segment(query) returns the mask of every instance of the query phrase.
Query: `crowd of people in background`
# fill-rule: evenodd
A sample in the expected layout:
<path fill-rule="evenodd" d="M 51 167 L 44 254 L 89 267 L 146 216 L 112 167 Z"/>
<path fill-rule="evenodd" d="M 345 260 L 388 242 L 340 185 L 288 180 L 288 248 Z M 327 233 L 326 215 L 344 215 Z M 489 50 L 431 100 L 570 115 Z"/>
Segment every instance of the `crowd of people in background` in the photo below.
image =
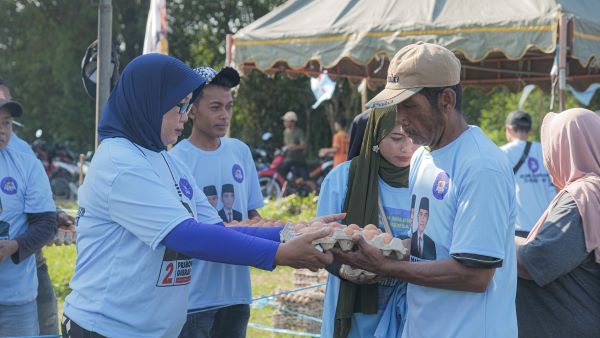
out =
<path fill-rule="evenodd" d="M 228 136 L 234 101 L 231 90 L 241 82 L 236 69 L 191 68 L 175 58 L 158 54 L 141 55 L 126 66 L 107 103 L 98 129 L 101 142 L 79 193 L 77 223 L 77 261 L 61 321 L 63 337 L 245 337 L 250 314 L 251 288 L 249 266 L 271 271 L 278 265 L 313 269 L 326 268 L 328 272 L 321 331 L 322 337 L 596 337 L 600 331 L 600 202 L 600 116 L 582 107 L 545 115 L 541 128 L 541 143 L 529 141 L 533 121 L 526 111 L 509 112 L 504 126 L 508 143 L 498 148 L 478 127 L 468 125 L 461 111 L 460 61 L 450 50 L 438 45 L 420 42 L 403 47 L 390 61 L 386 87 L 367 104 L 368 110 L 355 117 L 348 135 L 346 118 L 336 118 L 332 146 L 319 151 L 321 156 L 333 156 L 335 167 L 323 182 L 317 206 L 318 221 L 375 226 L 401 240 L 410 251 L 406 260 L 393 260 L 358 236 L 353 237 L 357 249 L 348 253 L 337 248 L 322 253 L 311 242 L 328 234 L 322 231 L 280 243 L 280 227 L 240 227 L 235 222 L 259 218 L 263 200 L 255 166 L 247 144 Z M 12 98 L 4 82 L 0 85 L 0 336 L 58 334 L 56 303 L 41 248 L 52 241 L 58 230 L 75 232 L 72 219 L 56 210 L 46 173 L 29 146 L 12 132 L 13 121 L 24 114 L 23 106 Z M 307 140 L 294 111 L 282 115 L 285 161 L 280 171 L 298 170 L 299 176 L 309 182 L 305 154 Z M 191 135 L 177 143 L 189 118 L 192 124 Z M 354 273 L 358 269 L 375 273 L 369 277 Z"/>

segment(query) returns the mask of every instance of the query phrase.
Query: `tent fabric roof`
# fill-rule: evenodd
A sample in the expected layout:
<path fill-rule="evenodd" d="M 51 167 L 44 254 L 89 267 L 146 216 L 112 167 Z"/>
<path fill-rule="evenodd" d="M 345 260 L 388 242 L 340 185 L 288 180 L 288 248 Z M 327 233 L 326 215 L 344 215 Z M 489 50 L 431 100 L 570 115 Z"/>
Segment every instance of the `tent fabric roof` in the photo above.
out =
<path fill-rule="evenodd" d="M 539 56 L 547 55 L 556 51 L 558 18 L 562 12 L 572 16 L 573 26 L 570 57 L 580 61 L 578 67 L 597 66 L 600 59 L 600 23 L 597 16 L 600 11 L 600 1 L 592 0 L 382 0 L 375 1 L 362 0 L 291 0 L 234 34 L 234 63 L 239 66 L 252 62 L 254 68 L 267 72 L 275 67 L 294 69 L 305 68 L 312 63 L 317 63 L 320 67 L 329 68 L 345 64 L 355 67 L 369 66 L 377 68 L 377 64 L 390 59 L 401 47 L 421 40 L 442 45 L 454 51 L 467 63 L 476 63 L 488 58 L 516 60 L 528 55 Z"/>

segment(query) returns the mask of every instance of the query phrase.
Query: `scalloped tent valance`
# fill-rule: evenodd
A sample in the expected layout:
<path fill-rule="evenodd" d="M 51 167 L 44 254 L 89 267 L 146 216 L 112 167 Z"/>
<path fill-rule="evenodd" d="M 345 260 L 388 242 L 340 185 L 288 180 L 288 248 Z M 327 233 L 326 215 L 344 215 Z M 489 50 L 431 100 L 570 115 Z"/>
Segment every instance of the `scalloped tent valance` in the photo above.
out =
<path fill-rule="evenodd" d="M 463 83 L 487 87 L 502 84 L 517 90 L 527 83 L 534 83 L 547 90 L 550 86 L 550 73 L 558 42 L 558 27 L 561 14 L 566 14 L 570 20 L 568 31 L 568 83 L 579 89 L 583 89 L 593 82 L 600 82 L 600 23 L 597 18 L 600 11 L 600 1 L 588 0 L 375 0 L 290 0 L 233 35 L 233 62 L 244 73 L 256 68 L 268 74 L 283 71 L 291 75 L 301 73 L 312 75 L 325 68 L 333 78 L 341 76 L 357 81 L 366 78 L 373 82 L 384 82 L 389 60 L 402 46 L 422 40 L 446 46 L 460 57 L 463 64 Z"/>

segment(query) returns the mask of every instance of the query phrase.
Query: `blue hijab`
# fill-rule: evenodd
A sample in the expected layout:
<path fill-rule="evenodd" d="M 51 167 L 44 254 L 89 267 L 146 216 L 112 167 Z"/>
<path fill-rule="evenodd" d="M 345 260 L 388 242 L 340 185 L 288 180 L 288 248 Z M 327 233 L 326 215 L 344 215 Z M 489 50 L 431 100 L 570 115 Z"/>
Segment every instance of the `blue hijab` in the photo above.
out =
<path fill-rule="evenodd" d="M 104 108 L 98 128 L 100 142 L 106 138 L 123 137 L 138 145 L 150 150 L 158 152 L 166 148 L 160 138 L 163 115 L 171 109 L 191 92 L 194 92 L 192 102 L 198 95 L 206 81 L 203 77 L 179 60 L 172 57 L 160 54 L 145 54 L 134 59 L 128 64 L 121 75 Z"/>

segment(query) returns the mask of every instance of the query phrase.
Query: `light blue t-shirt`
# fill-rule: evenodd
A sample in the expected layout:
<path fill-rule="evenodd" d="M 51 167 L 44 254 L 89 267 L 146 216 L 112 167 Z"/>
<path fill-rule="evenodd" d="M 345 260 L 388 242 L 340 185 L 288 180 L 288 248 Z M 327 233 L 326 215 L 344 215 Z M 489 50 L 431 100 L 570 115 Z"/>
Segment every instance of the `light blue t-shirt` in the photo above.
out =
<path fill-rule="evenodd" d="M 458 291 L 427 287 L 409 283 L 407 293 L 409 311 L 403 337 L 417 338 L 422 337 L 517 337 L 515 301 L 517 275 L 514 240 L 514 222 L 516 211 L 513 173 L 505 155 L 488 139 L 478 127 L 471 126 L 456 139 L 441 149 L 430 152 L 421 147 L 412 157 L 409 181 L 409 188 L 416 198 L 413 222 L 413 243 L 411 247 L 411 262 L 454 259 L 449 255 L 465 253 L 488 256 L 503 260 L 502 267 L 497 268 L 487 290 L 481 293 Z M 421 234 L 421 254 L 415 244 L 417 235 Z M 418 231 L 421 222 L 424 231 Z"/>
<path fill-rule="evenodd" d="M 248 210 L 258 209 L 263 206 L 263 199 L 254 162 L 250 150 L 246 144 L 234 138 L 221 138 L 221 145 L 215 151 L 205 151 L 193 145 L 186 139 L 179 142 L 170 152 L 173 157 L 186 164 L 193 175 L 200 189 L 212 186 L 216 192 L 216 196 L 210 196 L 214 199 L 218 199 L 214 209 L 219 211 L 223 221 L 228 221 L 229 213 L 223 202 L 223 185 L 231 183 L 234 193 L 232 215 L 239 215 L 238 220 L 248 218 Z M 188 306 L 189 310 L 218 306 L 240 304 L 250 304 L 252 299 L 249 267 L 211 262 L 193 259 L 194 266 Z"/>
<path fill-rule="evenodd" d="M 379 309 L 377 314 L 367 315 L 358 312 L 352 316 L 351 330 L 348 336 L 349 338 L 366 337 L 374 337 L 379 325 L 383 321 L 395 322 L 395 318 L 383 318 L 384 314 L 399 316 L 401 321 L 405 314 L 405 293 L 406 283 L 396 280 L 385 280 L 379 283 Z M 389 186 L 379 177 L 379 189 L 380 195 L 386 215 L 394 236 L 404 239 L 409 237 L 410 211 L 410 200 L 407 188 L 396 188 Z M 342 212 L 348 186 L 348 179 L 351 160 L 339 165 L 328 174 L 322 185 L 317 208 L 317 215 L 320 216 Z M 321 337 L 333 337 L 335 316 L 339 292 L 340 278 L 330 274 L 327 281 L 323 311 L 321 330 Z M 401 333 L 401 327 L 397 327 L 392 334 L 393 338 Z M 389 329 L 381 327 L 385 337 L 390 337 Z M 397 311 L 386 311 L 387 305 L 397 307 Z M 385 232 L 383 222 L 379 221 L 379 227 Z M 394 304 L 387 304 L 391 297 Z"/>
<path fill-rule="evenodd" d="M 30 145 L 20 138 L 13 132 L 7 145 L 7 149 L 13 149 L 19 152 L 21 152 L 29 154 L 35 156 L 35 154 L 32 149 Z"/>
<path fill-rule="evenodd" d="M 109 138 L 101 143 L 93 159 L 88 173 L 79 191 L 79 210 L 76 218 L 78 231 L 76 269 L 70 284 L 72 291 L 65 301 L 64 311 L 67 316 L 86 329 L 110 337 L 176 337 L 185 323 L 189 284 L 191 280 L 192 262 L 190 258 L 167 249 L 160 241 L 178 224 L 192 217 L 202 222 L 217 223 L 219 219 L 186 167 L 170 157 L 167 152 L 155 152 L 142 148 L 123 138 Z"/>
<path fill-rule="evenodd" d="M 52 212 L 56 210 L 53 200 L 49 182 L 41 163 L 36 157 L 31 154 L 16 150 L 8 146 L 0 151 L 0 240 L 11 240 L 26 232 L 28 228 L 27 214 L 36 213 Z M 15 265 L 9 256 L 0 263 L 0 305 L 18 305 L 33 301 L 36 297 L 38 284 L 36 272 L 35 256 L 33 255 Z"/>
<path fill-rule="evenodd" d="M 556 194 L 556 190 L 546 169 L 543 164 L 543 160 L 541 144 L 537 142 L 532 142 L 528 157 L 523 163 L 515 175 L 516 187 L 517 215 L 515 225 L 515 230 L 530 232 L 539 218 L 547 208 L 550 202 Z M 526 143 L 526 141 L 517 140 L 504 145 L 500 148 L 508 157 L 510 165 L 514 167 L 522 156 Z"/>

